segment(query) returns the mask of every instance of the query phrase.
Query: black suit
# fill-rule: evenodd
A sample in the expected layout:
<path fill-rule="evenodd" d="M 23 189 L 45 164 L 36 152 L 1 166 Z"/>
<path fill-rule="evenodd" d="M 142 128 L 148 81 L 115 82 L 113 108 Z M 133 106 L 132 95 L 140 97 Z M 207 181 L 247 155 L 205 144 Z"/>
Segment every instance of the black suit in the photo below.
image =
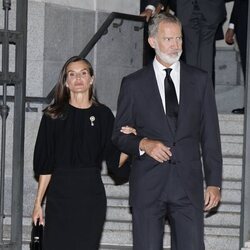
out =
<path fill-rule="evenodd" d="M 241 61 L 244 77 L 245 79 L 246 75 L 246 57 L 247 37 L 247 33 L 248 13 L 248 0 L 235 0 L 234 3 L 233 9 L 231 14 L 230 23 L 233 23 L 235 26 L 235 32 L 240 51 Z"/>
<path fill-rule="evenodd" d="M 172 249 L 192 250 L 186 246 L 177 247 L 177 243 L 201 239 L 193 249 L 198 250 L 204 249 L 203 242 L 203 216 L 202 212 L 204 204 L 203 191 L 203 181 L 201 155 L 203 155 L 205 179 L 207 186 L 221 186 L 222 164 L 219 129 L 215 100 L 211 81 L 207 73 L 181 62 L 180 69 L 180 97 L 178 121 L 176 131 L 172 119 L 165 114 L 157 84 L 154 70 L 152 64 L 128 76 L 123 79 L 120 92 L 113 136 L 113 142 L 123 151 L 135 156 L 132 166 L 130 180 L 130 203 L 133 209 L 134 231 L 134 241 L 137 245 L 149 238 L 153 234 L 161 240 L 164 224 L 156 226 L 145 224 L 147 220 L 141 219 L 141 225 L 136 225 L 137 221 L 134 217 L 155 208 L 155 204 L 160 200 L 164 200 L 165 204 L 169 205 L 168 214 L 172 231 Z M 180 241 L 180 227 L 175 233 L 171 209 L 175 212 L 179 210 L 172 207 L 169 198 L 175 199 L 176 192 L 178 197 L 177 205 L 180 201 L 180 197 L 184 197 L 185 202 L 197 212 L 197 226 L 194 233 L 191 237 L 188 232 L 193 231 L 188 229 Z M 171 161 L 160 163 L 146 154 L 139 156 L 139 142 L 144 137 L 161 141 L 171 148 L 172 154 Z M 138 136 L 121 134 L 120 129 L 124 124 L 136 128 Z M 144 250 L 151 249 L 161 249 L 163 243 L 158 243 L 150 247 L 149 242 L 140 248 L 136 245 L 134 249 Z M 140 240 L 138 237 L 144 229 L 152 231 L 145 233 Z"/>
<path fill-rule="evenodd" d="M 219 23 L 225 19 L 226 13 L 225 4 L 225 0 L 196 0 L 199 5 L 200 9 L 207 21 L 211 24 L 215 23 Z M 170 2 L 171 5 L 176 5 L 176 13 L 178 17 L 181 21 L 183 25 L 184 25 L 188 23 L 193 11 L 193 3 L 196 1 L 184 0 L 166 0 L 166 2 Z M 161 1 L 157 0 L 149 0 L 148 3 L 155 6 Z"/>
<path fill-rule="evenodd" d="M 214 50 L 214 45 L 215 35 L 219 25 L 225 19 L 226 15 L 225 3 L 224 0 L 196 0 L 198 5 L 199 10 L 195 10 L 194 4 L 195 0 L 176 0 L 176 14 L 182 23 L 183 26 L 185 59 L 188 64 L 195 66 L 207 71 L 211 77 L 213 72 Z M 149 0 L 148 3 L 149 4 L 156 6 L 159 0 Z"/>

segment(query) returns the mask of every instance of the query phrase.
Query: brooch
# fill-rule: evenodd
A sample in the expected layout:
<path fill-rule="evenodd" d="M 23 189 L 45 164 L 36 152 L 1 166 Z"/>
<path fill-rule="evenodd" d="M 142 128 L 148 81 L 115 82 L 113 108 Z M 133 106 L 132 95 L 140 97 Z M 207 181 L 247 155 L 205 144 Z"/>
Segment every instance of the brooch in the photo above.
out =
<path fill-rule="evenodd" d="M 90 119 L 91 126 L 94 126 L 95 116 L 90 116 L 89 120 Z"/>

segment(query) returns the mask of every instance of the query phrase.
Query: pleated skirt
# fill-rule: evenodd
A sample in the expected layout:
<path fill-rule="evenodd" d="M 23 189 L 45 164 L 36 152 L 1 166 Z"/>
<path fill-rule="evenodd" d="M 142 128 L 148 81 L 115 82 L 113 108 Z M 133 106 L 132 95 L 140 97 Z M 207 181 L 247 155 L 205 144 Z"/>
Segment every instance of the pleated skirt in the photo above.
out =
<path fill-rule="evenodd" d="M 56 170 L 53 174 L 48 189 L 46 202 L 45 217 L 44 240 L 43 242 L 44 250 L 95 250 L 99 249 L 99 245 L 105 219 L 106 213 L 106 196 L 104 186 L 101 178 L 100 169 L 96 168 L 80 168 L 78 169 L 68 170 L 64 169 Z"/>

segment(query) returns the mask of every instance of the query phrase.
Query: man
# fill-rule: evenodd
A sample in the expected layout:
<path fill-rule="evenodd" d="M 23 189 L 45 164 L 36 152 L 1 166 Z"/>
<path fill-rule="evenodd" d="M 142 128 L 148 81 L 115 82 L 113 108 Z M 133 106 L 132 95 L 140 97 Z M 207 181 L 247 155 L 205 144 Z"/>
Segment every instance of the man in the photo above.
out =
<path fill-rule="evenodd" d="M 235 0 L 231 15 L 231 16 L 228 29 L 226 32 L 225 36 L 225 40 L 229 45 L 234 44 L 234 36 L 236 35 L 237 42 L 239 49 L 244 80 L 245 82 L 246 80 L 246 58 L 247 38 L 247 34 L 248 12 L 248 0 Z M 232 110 L 232 113 L 237 114 L 244 114 L 244 108 L 239 108 Z"/>
<path fill-rule="evenodd" d="M 184 38 L 185 56 L 186 62 L 191 65 L 195 66 L 207 71 L 212 78 L 213 71 L 214 49 L 215 34 L 220 24 L 225 20 L 226 14 L 225 4 L 224 0 L 164 0 L 172 5 L 176 5 L 176 14 L 182 23 L 183 27 Z M 147 19 L 154 14 L 154 7 L 158 4 L 160 0 L 149 0 L 148 3 L 149 4 L 141 15 L 147 17 Z"/>
<path fill-rule="evenodd" d="M 222 161 L 219 128 L 214 94 L 210 77 L 206 72 L 185 64 L 179 60 L 182 50 L 182 41 L 181 24 L 178 19 L 170 14 L 159 14 L 153 18 L 149 26 L 149 43 L 155 50 L 156 56 L 152 64 L 124 78 L 121 87 L 118 102 L 117 114 L 114 127 L 113 141 L 122 151 L 134 156 L 130 178 L 130 205 L 132 206 L 134 250 L 157 250 L 162 249 L 165 218 L 166 214 L 171 228 L 171 250 L 204 250 L 203 231 L 203 209 L 208 210 L 217 206 L 220 200 L 220 192 L 222 173 Z M 136 129 L 138 135 L 125 135 L 119 131 L 124 125 L 128 125 Z M 203 156 L 204 169 L 206 185 L 205 197 L 204 201 L 201 155 Z M 169 71 L 168 67 L 172 69 L 170 75 L 174 83 L 172 83 L 165 70 Z"/>

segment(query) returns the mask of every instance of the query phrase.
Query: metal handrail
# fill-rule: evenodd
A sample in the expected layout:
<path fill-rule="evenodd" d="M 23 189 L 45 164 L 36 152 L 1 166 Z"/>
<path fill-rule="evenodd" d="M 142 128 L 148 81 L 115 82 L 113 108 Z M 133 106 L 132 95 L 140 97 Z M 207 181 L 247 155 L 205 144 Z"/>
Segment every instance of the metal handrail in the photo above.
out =
<path fill-rule="evenodd" d="M 93 48 L 99 40 L 106 32 L 111 23 L 115 20 L 113 19 L 119 19 L 132 21 L 145 22 L 146 18 L 141 16 L 135 15 L 127 14 L 116 12 L 112 12 L 106 19 L 102 25 L 90 40 L 83 50 L 80 52 L 79 56 L 83 58 L 85 58 L 88 54 Z M 25 102 L 28 103 L 28 102 L 33 103 L 50 104 L 53 99 L 55 89 L 55 85 L 46 97 L 36 97 L 26 96 L 25 98 Z M 14 100 L 14 96 L 7 96 L 7 100 L 11 102 L 15 101 Z M 2 96 L 0 96 L 1 100 Z"/>

